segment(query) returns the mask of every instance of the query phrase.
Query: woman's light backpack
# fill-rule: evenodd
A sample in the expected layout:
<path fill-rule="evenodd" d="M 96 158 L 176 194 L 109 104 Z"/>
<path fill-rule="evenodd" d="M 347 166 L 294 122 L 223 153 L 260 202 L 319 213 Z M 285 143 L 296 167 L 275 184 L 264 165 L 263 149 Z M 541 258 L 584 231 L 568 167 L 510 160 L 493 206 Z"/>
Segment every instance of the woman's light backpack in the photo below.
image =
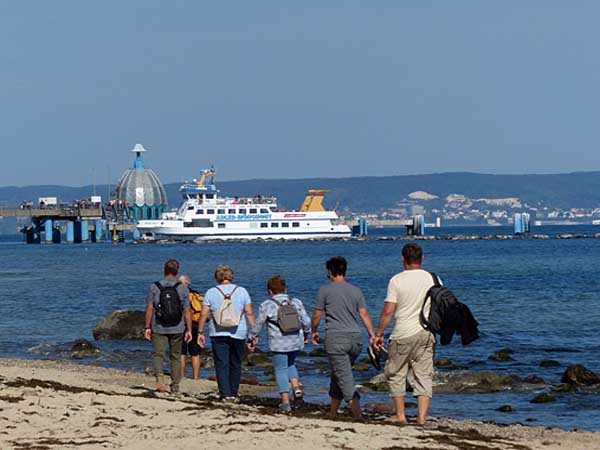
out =
<path fill-rule="evenodd" d="M 215 322 L 219 327 L 228 328 L 237 327 L 240 323 L 242 315 L 237 312 L 231 299 L 238 286 L 237 286 L 228 294 L 224 293 L 218 286 L 216 288 L 224 298 L 224 299 L 214 315 Z"/>

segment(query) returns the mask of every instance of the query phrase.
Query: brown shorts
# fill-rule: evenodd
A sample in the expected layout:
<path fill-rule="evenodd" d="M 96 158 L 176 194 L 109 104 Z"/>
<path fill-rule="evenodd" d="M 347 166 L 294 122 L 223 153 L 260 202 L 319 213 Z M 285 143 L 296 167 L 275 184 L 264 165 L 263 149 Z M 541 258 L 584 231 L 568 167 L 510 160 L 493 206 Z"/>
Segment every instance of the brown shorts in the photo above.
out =
<path fill-rule="evenodd" d="M 392 397 L 400 397 L 405 395 L 407 379 L 413 389 L 414 397 L 423 396 L 432 397 L 433 369 L 433 362 L 435 342 L 435 336 L 425 329 L 416 334 L 402 340 L 390 340 L 388 351 L 389 355 L 384 371 Z"/>

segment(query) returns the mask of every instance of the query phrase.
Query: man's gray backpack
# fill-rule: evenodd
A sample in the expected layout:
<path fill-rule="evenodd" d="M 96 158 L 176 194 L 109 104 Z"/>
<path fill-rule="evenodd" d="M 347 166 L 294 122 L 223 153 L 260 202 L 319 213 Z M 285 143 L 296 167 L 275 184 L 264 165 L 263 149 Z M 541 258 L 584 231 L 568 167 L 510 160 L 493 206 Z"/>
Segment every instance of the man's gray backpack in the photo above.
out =
<path fill-rule="evenodd" d="M 300 318 L 296 307 L 293 305 L 291 300 L 276 301 L 273 297 L 271 300 L 279 306 L 278 310 L 276 323 L 284 334 L 291 333 L 297 333 L 301 328 Z"/>

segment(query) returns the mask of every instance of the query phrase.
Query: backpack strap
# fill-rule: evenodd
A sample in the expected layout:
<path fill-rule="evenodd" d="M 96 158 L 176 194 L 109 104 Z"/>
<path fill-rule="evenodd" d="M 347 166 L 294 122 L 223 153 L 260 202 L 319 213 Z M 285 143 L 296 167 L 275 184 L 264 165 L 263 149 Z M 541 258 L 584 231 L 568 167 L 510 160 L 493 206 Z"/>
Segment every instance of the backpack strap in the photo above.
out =
<path fill-rule="evenodd" d="M 157 281 L 153 284 L 161 291 L 163 291 L 166 287 L 162 285 L 159 281 Z M 180 282 L 176 282 L 172 287 L 177 288 L 177 287 L 182 284 Z"/>
<path fill-rule="evenodd" d="M 429 272 L 433 279 L 434 285 L 434 286 L 439 287 L 441 286 L 441 284 L 438 276 L 433 272 Z"/>
<path fill-rule="evenodd" d="M 219 287 L 220 286 L 216 286 L 216 288 L 226 300 L 227 298 L 231 299 L 235 291 L 237 290 L 238 286 L 236 285 L 233 290 L 229 294 L 225 294 Z"/>

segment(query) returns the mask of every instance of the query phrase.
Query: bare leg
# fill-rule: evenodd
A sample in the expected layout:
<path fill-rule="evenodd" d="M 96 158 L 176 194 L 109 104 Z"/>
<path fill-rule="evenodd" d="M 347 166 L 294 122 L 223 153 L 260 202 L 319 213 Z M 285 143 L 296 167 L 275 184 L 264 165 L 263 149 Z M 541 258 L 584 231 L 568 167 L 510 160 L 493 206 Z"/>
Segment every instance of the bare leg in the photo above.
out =
<path fill-rule="evenodd" d="M 330 416 L 332 417 L 336 417 L 338 413 L 337 412 L 340 406 L 341 402 L 341 400 L 331 397 Z"/>
<path fill-rule="evenodd" d="M 288 392 L 282 392 L 281 394 L 280 392 L 281 399 L 281 403 L 290 403 L 290 397 Z"/>
<path fill-rule="evenodd" d="M 427 413 L 430 405 L 431 399 L 426 396 L 417 396 L 418 410 L 418 416 L 417 421 L 419 425 L 425 425 Z"/>
<path fill-rule="evenodd" d="M 354 419 L 358 420 L 362 420 L 363 419 L 362 414 L 360 403 L 360 401 L 358 397 L 354 397 L 349 403 Z"/>
<path fill-rule="evenodd" d="M 193 377 L 194 381 L 199 379 L 200 367 L 200 357 L 199 355 L 197 356 L 192 356 L 191 359 Z M 182 376 L 184 372 L 185 371 L 182 371 Z"/>
<path fill-rule="evenodd" d="M 404 396 L 392 397 L 395 411 L 395 415 L 390 418 L 390 421 L 401 423 L 406 423 L 407 421 L 405 414 L 405 405 Z"/>
<path fill-rule="evenodd" d="M 181 377 L 184 378 L 185 378 L 186 359 L 186 358 L 185 354 L 184 356 L 183 354 L 181 357 Z"/>
<path fill-rule="evenodd" d="M 299 386 L 299 382 L 298 378 L 291 378 L 290 381 L 292 388 L 295 388 Z"/>

